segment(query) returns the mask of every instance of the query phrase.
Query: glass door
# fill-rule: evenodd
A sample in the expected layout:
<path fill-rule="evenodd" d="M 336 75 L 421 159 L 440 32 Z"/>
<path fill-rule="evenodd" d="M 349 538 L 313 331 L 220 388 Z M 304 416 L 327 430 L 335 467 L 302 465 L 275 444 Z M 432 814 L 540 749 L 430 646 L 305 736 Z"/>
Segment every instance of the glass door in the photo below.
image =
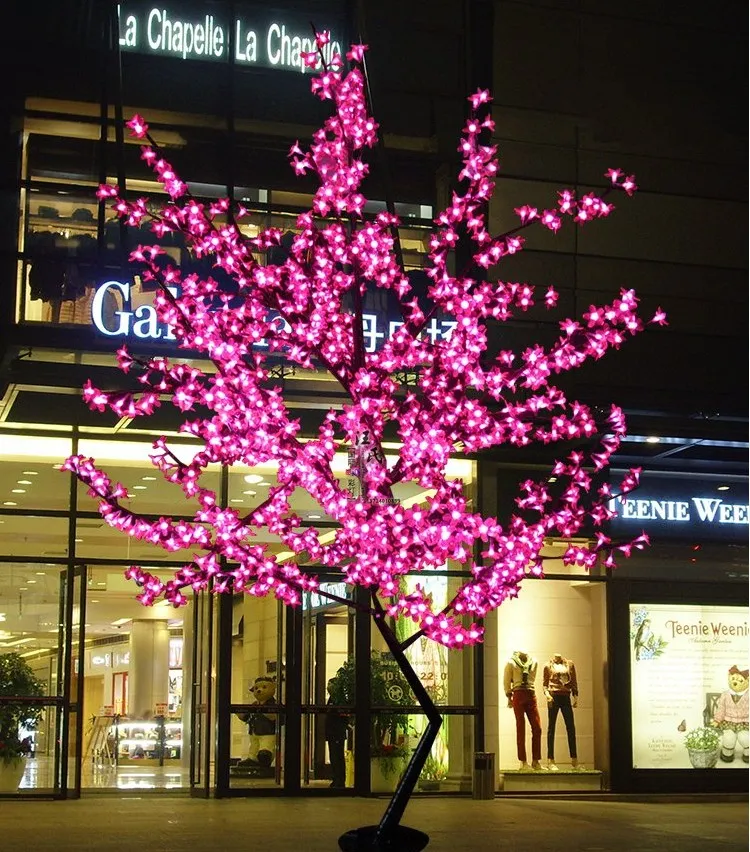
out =
<path fill-rule="evenodd" d="M 79 798 L 81 790 L 81 759 L 84 723 L 83 708 L 83 654 L 85 638 L 86 610 L 86 586 L 87 570 L 85 565 L 78 564 L 60 574 L 60 621 L 62 633 L 58 658 L 62 679 L 61 687 L 63 702 L 58 734 L 59 744 L 59 758 L 56 762 L 59 767 L 59 787 L 63 798 Z"/>
<path fill-rule="evenodd" d="M 305 594 L 302 611 L 302 646 L 300 671 L 302 700 L 301 775 L 302 789 L 310 790 L 331 787 L 338 789 L 354 788 L 353 765 L 354 709 L 347 700 L 336 693 L 332 683 L 340 672 L 353 671 L 354 647 L 354 613 L 346 605 L 319 594 Z M 321 577 L 321 592 L 329 591 L 341 598 L 346 598 L 348 593 L 346 586 L 334 577 Z"/>
<path fill-rule="evenodd" d="M 184 661 L 185 671 L 193 674 L 191 687 L 183 691 L 183 700 L 189 704 L 190 736 L 188 740 L 191 796 L 208 797 L 211 793 L 214 780 L 214 766 L 215 748 L 213 728 L 216 677 L 214 659 L 216 644 L 217 623 L 216 612 L 217 597 L 209 591 L 193 594 L 193 618 L 185 620 L 192 635 L 186 631 L 185 650 L 189 650 L 191 658 Z"/>

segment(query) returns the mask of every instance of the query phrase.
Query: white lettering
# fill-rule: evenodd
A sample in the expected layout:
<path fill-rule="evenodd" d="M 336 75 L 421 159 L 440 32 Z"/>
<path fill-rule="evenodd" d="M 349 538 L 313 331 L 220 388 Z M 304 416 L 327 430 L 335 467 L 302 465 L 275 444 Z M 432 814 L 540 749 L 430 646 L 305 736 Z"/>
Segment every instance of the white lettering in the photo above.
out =
<path fill-rule="evenodd" d="M 279 64 L 281 57 L 281 52 L 277 47 L 275 50 L 272 46 L 272 38 L 279 40 L 281 37 L 281 31 L 278 25 L 274 23 L 269 28 L 266 41 L 267 45 L 267 53 L 268 61 L 273 65 Z"/>
<path fill-rule="evenodd" d="M 156 312 L 153 306 L 149 305 L 142 305 L 136 309 L 133 316 L 139 321 L 133 322 L 133 334 L 140 339 L 161 339 L 161 333 Z"/>
<path fill-rule="evenodd" d="M 706 521 L 713 522 L 717 512 L 718 508 L 722 502 L 721 499 L 701 498 L 694 497 L 692 498 L 698 512 L 699 517 L 701 521 Z"/>
<path fill-rule="evenodd" d="M 112 280 L 106 282 L 96 290 L 92 303 L 92 320 L 94 325 L 100 333 L 109 336 L 120 336 L 129 334 L 130 319 L 131 313 L 126 310 L 115 310 L 112 315 L 119 317 L 119 324 L 113 329 L 107 328 L 104 323 L 104 301 L 108 296 L 112 300 L 116 299 L 110 290 L 119 290 L 123 298 L 123 308 L 129 302 L 130 294 L 130 284 Z"/>
<path fill-rule="evenodd" d="M 126 47 L 137 47 L 137 20 L 134 15 L 128 15 L 125 21 L 125 31 L 124 36 L 119 36 L 119 45 Z"/>
<path fill-rule="evenodd" d="M 158 26 L 158 23 L 161 22 L 161 15 L 158 9 L 152 9 L 148 16 L 147 27 L 147 38 L 149 47 L 153 50 L 159 50 L 161 46 L 161 39 L 158 30 L 155 35 L 152 30 L 152 26 Z"/>
<path fill-rule="evenodd" d="M 257 59 L 257 36 L 254 30 L 248 30 L 243 39 L 242 28 L 242 22 L 237 18 L 235 28 L 235 57 L 236 61 L 241 62 L 255 63 Z"/>

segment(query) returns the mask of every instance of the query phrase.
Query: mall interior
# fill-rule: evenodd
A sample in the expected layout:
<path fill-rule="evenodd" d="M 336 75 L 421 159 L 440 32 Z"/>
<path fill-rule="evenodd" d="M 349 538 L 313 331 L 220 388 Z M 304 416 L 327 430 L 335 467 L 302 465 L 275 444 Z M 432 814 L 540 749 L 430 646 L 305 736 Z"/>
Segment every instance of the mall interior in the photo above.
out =
<path fill-rule="evenodd" d="M 18 83 L 3 90 L 1 119 L 0 318 L 0 654 L 20 653 L 43 686 L 21 783 L 0 795 L 62 799 L 109 791 L 173 791 L 196 796 L 375 795 L 391 791 L 426 720 L 365 613 L 311 593 L 297 609 L 241 595 L 195 595 L 184 609 L 140 606 L 124 570 L 135 563 L 165 579 L 192 557 L 132 540 L 107 526 L 85 488 L 60 467 L 71 453 L 92 457 L 132 492 L 131 507 L 148 517 L 191 517 L 194 509 L 149 461 L 153 441 L 163 435 L 188 460 L 199 448 L 178 431 L 183 415 L 167 406 L 140 420 L 88 410 L 80 396 L 86 380 L 108 390 L 134 387 L 116 367 L 115 352 L 125 342 L 135 354 L 177 353 L 152 307 L 153 289 L 127 255 L 154 234 L 125 230 L 95 195 L 97 184 L 116 181 L 129 197 L 163 194 L 121 123 L 137 110 L 200 199 L 234 198 L 250 211 L 241 229 L 247 238 L 272 225 L 293 233 L 297 214 L 309 207 L 314 186 L 294 177 L 286 156 L 292 142 L 307 139 L 326 115 L 298 61 L 312 19 L 340 45 L 367 40 L 369 94 L 384 136 L 373 156 L 365 215 L 395 210 L 404 268 L 420 274 L 434 217 L 455 187 L 456 146 L 468 91 L 491 87 L 502 176 L 488 214 L 494 233 L 510 228 L 519 203 L 547 205 L 563 185 L 590 191 L 610 165 L 634 171 L 642 190 L 600 229 L 529 235 L 525 251 L 509 260 L 501 275 L 559 289 L 562 317 L 635 286 L 647 311 L 665 308 L 670 326 L 648 331 L 620 351 L 564 380 L 565 389 L 596 408 L 618 402 L 631 430 L 615 459 L 613 478 L 634 465 L 644 470 L 639 502 L 622 507 L 612 528 L 618 535 L 647 530 L 653 546 L 616 568 L 587 571 L 562 563 L 565 541 L 548 541 L 545 579 L 527 579 L 521 594 L 487 619 L 485 644 L 458 652 L 421 640 L 409 648 L 410 659 L 445 722 L 418 784 L 420 795 L 471 795 L 477 785 L 477 755 L 492 754 L 492 785 L 498 794 L 747 790 L 747 739 L 705 772 L 696 772 L 682 741 L 688 728 L 710 727 L 732 666 L 747 670 L 748 518 L 746 180 L 746 128 L 731 101 L 732 56 L 748 54 L 730 17 L 704 32 L 702 18 L 641 4 L 478 1 L 424 3 L 279 0 L 278 8 L 250 2 L 145 3 L 27 0 L 15 43 L 4 45 L 2 64 Z M 511 512 L 519 479 L 549 471 L 557 447 L 452 457 L 448 469 L 483 513 Z M 543 734 L 543 771 L 520 770 L 514 715 L 507 703 L 504 672 L 518 650 L 534 658 Z M 313 434 L 326 411 L 343 403 L 340 387 L 321 370 L 302 370 L 277 358 L 273 375 L 306 436 Z M 276 484 L 274 467 L 216 466 L 203 479 L 228 507 L 252 507 Z M 554 340 L 557 320 L 535 309 L 509 323 L 490 325 L 490 354 Z M 335 782 L 326 731 L 328 683 L 348 676 L 344 785 Z M 575 711 L 548 714 L 542 691 L 558 657 L 575 666 Z M 363 338 L 371 351 L 392 332 L 388 301 L 367 296 Z M 448 562 L 418 581 L 445 604 L 465 575 Z M 174 236 L 161 245 L 183 270 L 218 275 Z M 291 508 L 322 531 L 335 525 L 310 495 L 297 490 Z M 321 576 L 324 589 L 357 603 L 360 595 L 333 570 Z M 404 505 L 420 505 L 431 492 L 406 482 L 393 495 Z M 687 696 L 667 711 L 661 696 L 665 683 Z M 435 322 L 431 335 L 449 335 L 451 322 Z M 347 479 L 347 455 L 335 460 L 337 476 Z M 0 691 L 0 712 L 19 695 Z M 277 554 L 282 544 L 269 533 L 263 541 Z M 705 627 L 715 642 L 694 641 Z M 373 748 L 372 730 L 388 731 Z M 397 451 L 395 432 L 384 452 Z"/>

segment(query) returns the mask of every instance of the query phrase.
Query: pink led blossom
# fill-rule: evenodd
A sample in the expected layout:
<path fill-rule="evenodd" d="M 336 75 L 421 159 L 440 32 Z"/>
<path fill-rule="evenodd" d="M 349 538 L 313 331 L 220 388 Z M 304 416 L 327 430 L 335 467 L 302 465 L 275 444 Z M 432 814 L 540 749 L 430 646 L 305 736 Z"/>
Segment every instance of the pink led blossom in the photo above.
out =
<path fill-rule="evenodd" d="M 256 596 L 272 595 L 293 606 L 319 585 L 312 567 L 341 571 L 344 581 L 370 588 L 390 616 L 411 620 L 418 632 L 452 648 L 481 642 L 483 618 L 518 591 L 524 577 L 543 575 L 545 541 L 596 532 L 591 543 L 569 545 L 562 561 L 588 569 L 647 544 L 644 535 L 631 542 L 613 542 L 601 529 L 612 518 L 612 490 L 604 476 L 625 435 L 625 418 L 617 406 L 602 414 L 569 397 L 553 384 L 554 378 L 616 349 L 644 327 L 634 291 L 622 289 L 609 304 L 591 305 L 580 317 L 562 319 L 558 340 L 488 357 L 488 320 L 506 321 L 537 305 L 537 293 L 531 285 L 454 269 L 453 256 L 461 237 L 472 243 L 473 263 L 488 271 L 525 246 L 519 231 L 539 225 L 552 231 L 588 224 L 611 214 L 610 191 L 633 195 L 636 181 L 616 168 L 605 173 L 610 185 L 600 193 L 562 189 L 542 212 L 525 204 L 515 209 L 521 223 L 507 234 L 491 235 L 487 229 L 487 209 L 499 171 L 487 91 L 469 96 L 470 111 L 460 140 L 461 186 L 437 217 L 429 243 L 427 301 L 416 299 L 393 239 L 400 220 L 390 212 L 365 217 L 366 150 L 376 145 L 378 126 L 368 111 L 361 62 L 367 47 L 353 44 L 346 57 L 356 64 L 345 73 L 342 63 L 323 64 L 324 32 L 304 62 L 322 69 L 312 80 L 312 93 L 331 103 L 332 113 L 307 148 L 296 141 L 288 154 L 293 171 L 319 178 L 310 211 L 300 215 L 285 261 L 261 264 L 255 255 L 281 245 L 282 232 L 270 227 L 247 239 L 236 224 L 246 211 L 226 198 L 206 205 L 193 197 L 138 115 L 127 123 L 133 135 L 146 141 L 141 153 L 169 196 L 159 209 L 144 199 L 126 200 L 114 186 L 97 191 L 129 225 L 148 225 L 158 237 L 180 231 L 197 258 L 207 258 L 235 284 L 231 290 L 174 266 L 158 246 L 138 246 L 130 256 L 158 288 L 154 303 L 159 321 L 170 326 L 178 347 L 213 363 L 211 372 L 166 357 L 136 358 L 125 346 L 116 353 L 121 370 L 137 378 L 141 391 L 108 393 L 86 383 L 83 398 L 92 409 L 129 417 L 147 416 L 166 402 L 189 414 L 180 430 L 202 446 L 189 463 L 161 437 L 153 444 L 153 466 L 198 506 L 191 521 L 145 518 L 132 509 L 125 486 L 115 483 L 88 458 L 73 456 L 64 463 L 87 487 L 106 523 L 127 535 L 173 552 L 188 549 L 195 555 L 166 584 L 136 565 L 126 572 L 141 588 L 139 600 L 147 606 L 162 598 L 181 607 L 189 590 L 239 591 Z M 450 457 L 506 444 L 521 448 L 533 443 L 562 445 L 551 474 L 520 484 L 516 513 L 503 525 L 468 503 L 462 482 L 447 477 Z M 328 370 L 349 398 L 345 404 L 324 414 L 316 435 L 304 441 L 271 372 L 268 358 L 280 355 L 300 367 Z M 222 507 L 215 492 L 201 484 L 208 465 L 268 465 L 276 465 L 276 483 L 263 501 L 248 511 Z M 360 302 L 367 287 L 389 291 L 400 306 L 402 324 L 377 352 L 364 351 Z M 447 565 L 465 570 L 468 579 L 440 612 L 421 588 L 406 592 L 405 575 Z M 293 513 L 292 496 L 304 488 L 333 525 L 325 535 Z M 422 503 L 405 506 L 395 496 L 403 483 L 413 483 L 426 492 Z M 341 451 L 350 453 L 352 489 L 334 474 L 332 461 Z M 278 537 L 291 557 L 284 559 L 256 538 L 261 527 Z M 394 425 L 401 446 L 388 461 L 382 446 L 387 425 Z M 454 330 L 442 338 L 429 332 L 436 317 L 449 316 Z M 624 495 L 637 486 L 639 469 L 627 472 L 618 490 Z M 557 306 L 557 290 L 550 288 L 538 298 L 548 310 Z M 416 384 L 400 386 L 398 374 L 416 373 Z M 650 322 L 663 325 L 667 318 L 659 308 Z M 565 450 L 571 440 L 585 449 Z"/>

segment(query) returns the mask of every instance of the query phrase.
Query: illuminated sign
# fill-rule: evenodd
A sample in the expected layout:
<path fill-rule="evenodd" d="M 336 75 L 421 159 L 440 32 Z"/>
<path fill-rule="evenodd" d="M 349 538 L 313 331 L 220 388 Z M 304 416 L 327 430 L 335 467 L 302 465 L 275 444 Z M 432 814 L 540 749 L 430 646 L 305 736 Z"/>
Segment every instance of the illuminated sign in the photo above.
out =
<path fill-rule="evenodd" d="M 748 607 L 670 604 L 635 602 L 629 605 L 629 625 L 633 769 L 748 769 L 744 758 L 747 748 L 747 722 L 725 725 L 728 719 L 742 719 L 743 701 L 745 717 L 747 712 L 747 693 L 731 679 L 733 671 L 748 669 Z"/>
<path fill-rule="evenodd" d="M 91 307 L 93 324 L 99 333 L 111 337 L 133 337 L 143 340 L 177 341 L 169 326 L 159 321 L 155 307 L 148 303 L 133 308 L 131 297 L 134 285 L 128 282 L 109 280 L 98 286 L 94 293 Z M 403 323 L 399 320 L 390 320 L 374 313 L 363 313 L 363 336 L 366 352 L 375 352 L 385 340 L 390 338 Z M 448 339 L 456 325 L 454 320 L 433 318 L 427 325 L 423 334 L 433 342 L 440 339 Z M 284 331 L 289 325 L 280 316 L 271 314 L 270 322 L 277 324 Z M 260 340 L 253 348 L 268 349 L 268 343 Z M 175 288 L 168 288 L 175 297 L 179 294 Z M 112 309 L 113 298 L 120 307 Z"/>
<path fill-rule="evenodd" d="M 643 499 L 629 496 L 613 501 L 613 507 L 623 520 L 654 521 L 685 523 L 695 522 L 748 525 L 748 504 L 725 503 L 721 498 L 693 497 L 688 501 Z"/>
<path fill-rule="evenodd" d="M 212 4 L 201 7 L 191 4 L 155 5 L 132 2 L 119 5 L 119 44 L 122 51 L 164 56 L 182 59 L 221 62 L 233 61 L 238 66 L 272 68 L 302 72 L 311 70 L 305 65 L 303 54 L 317 50 L 309 23 L 301 16 L 286 11 L 276 12 L 260 7 L 249 8 L 245 13 L 240 6 L 233 21 L 224 16 L 222 7 Z M 342 54 L 341 40 L 334 36 L 321 50 L 328 64 L 335 53 Z"/>
<path fill-rule="evenodd" d="M 724 541 L 746 541 L 750 522 L 747 482 L 735 480 L 724 484 L 726 489 L 718 490 L 719 481 L 714 478 L 701 478 L 693 475 L 689 478 L 661 476 L 644 472 L 638 488 L 611 501 L 609 507 L 617 513 L 610 523 L 612 532 L 628 535 L 643 529 L 655 541 L 661 538 L 675 538 Z"/>

